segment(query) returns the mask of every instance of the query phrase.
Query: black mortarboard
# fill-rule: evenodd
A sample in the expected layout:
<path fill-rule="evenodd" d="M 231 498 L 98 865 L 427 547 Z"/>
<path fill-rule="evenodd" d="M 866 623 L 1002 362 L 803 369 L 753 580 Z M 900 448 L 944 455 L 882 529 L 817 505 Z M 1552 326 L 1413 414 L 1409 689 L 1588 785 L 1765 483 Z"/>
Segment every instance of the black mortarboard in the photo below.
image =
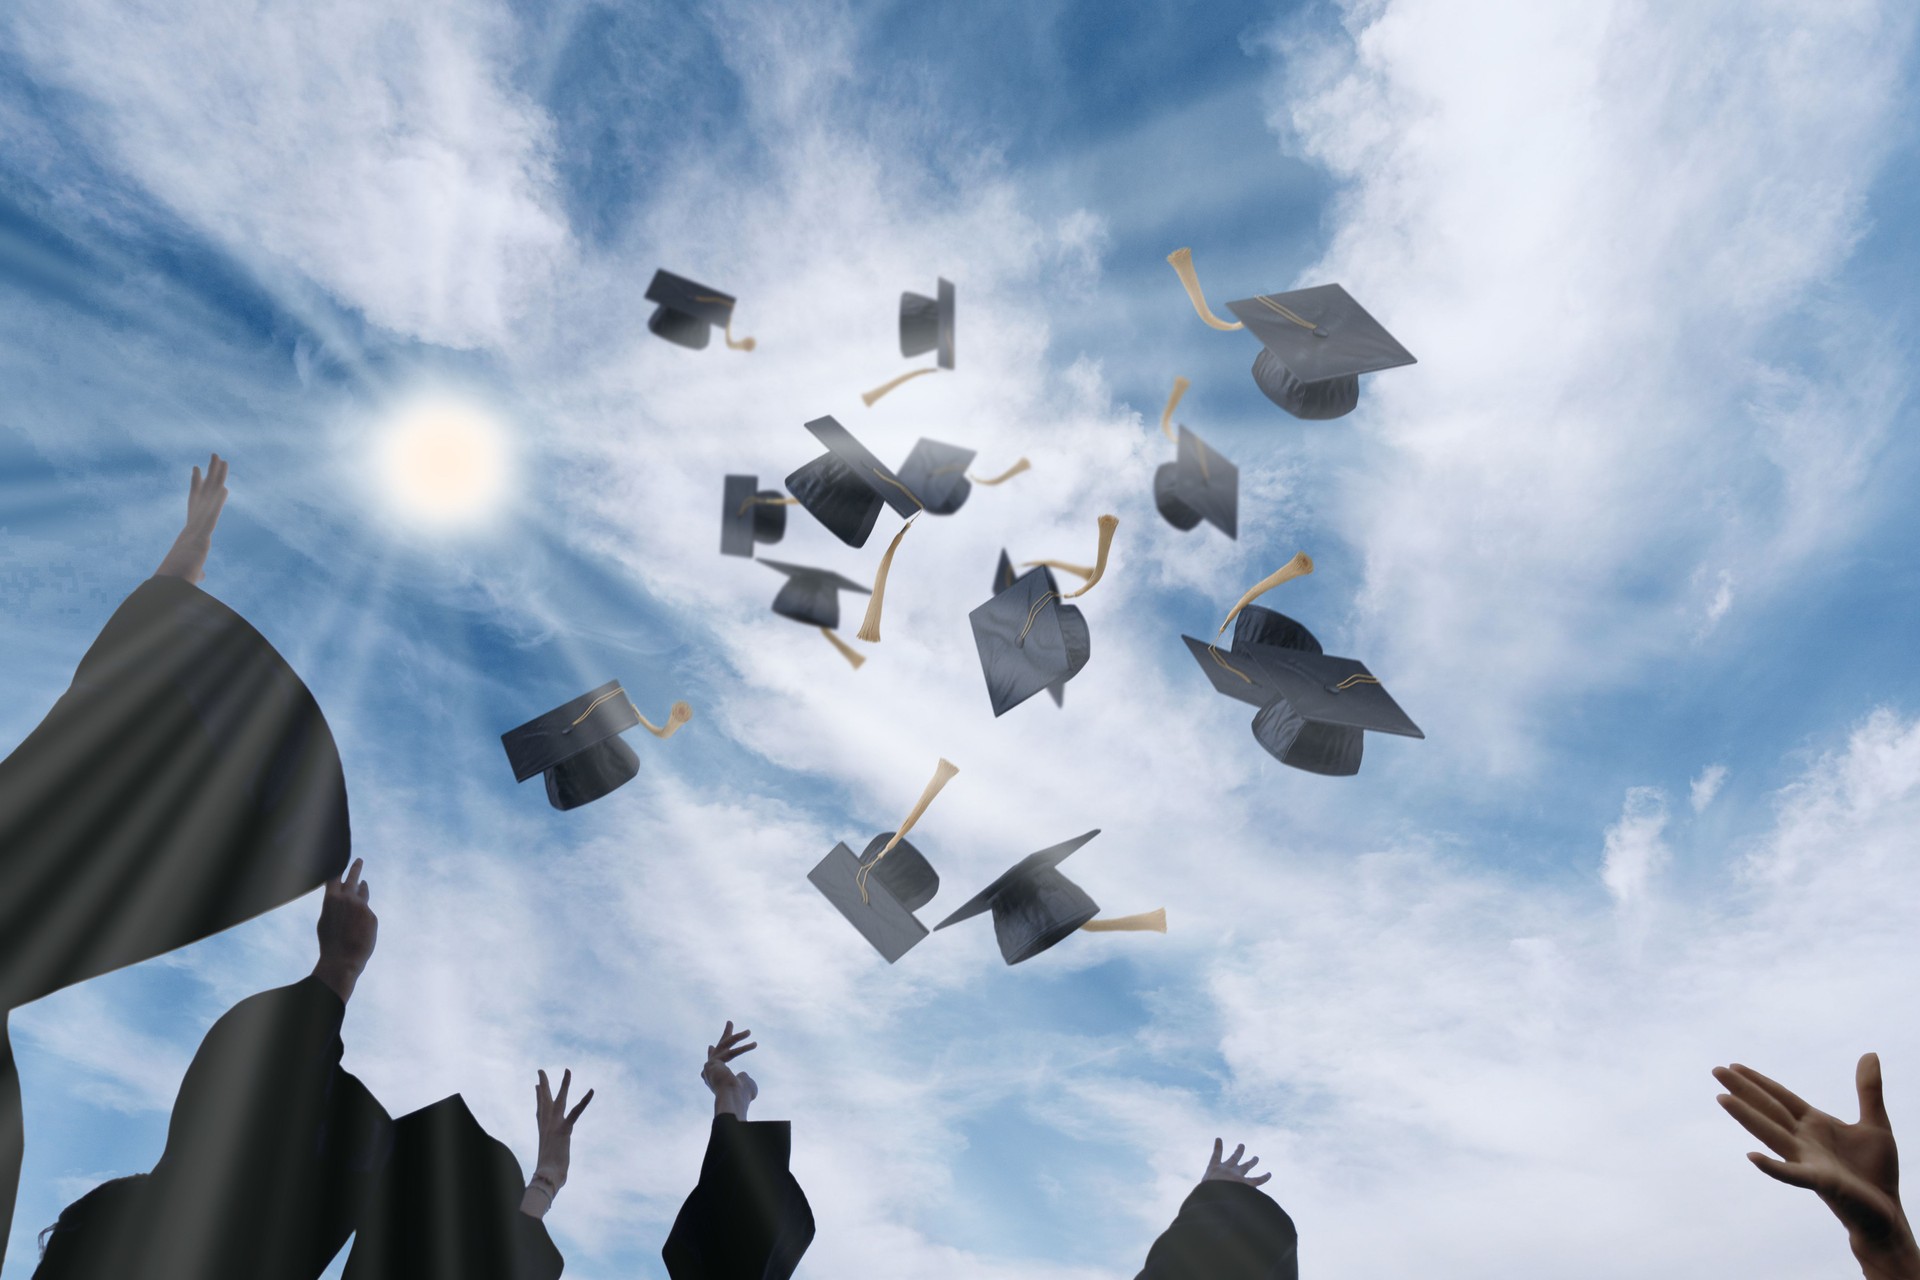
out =
<path fill-rule="evenodd" d="M 1218 691 L 1260 708 L 1252 724 L 1254 736 L 1268 752 L 1290 766 L 1333 777 L 1358 773 L 1365 729 L 1424 739 L 1424 735 L 1358 660 L 1325 655 L 1311 633 L 1295 620 L 1258 606 L 1247 606 L 1238 616 L 1230 652 L 1210 651 L 1206 642 L 1182 637 Z"/>
<path fill-rule="evenodd" d="M 778 592 L 772 606 L 774 612 L 795 621 L 832 630 L 838 628 L 840 607 L 837 593 L 841 590 L 850 590 L 870 595 L 870 589 L 835 572 L 762 559 L 759 563 L 787 575 L 789 580 Z"/>
<path fill-rule="evenodd" d="M 757 490 L 757 477 L 749 475 L 727 475 L 723 486 L 723 519 L 721 549 L 723 554 L 751 557 L 755 543 L 777 544 L 784 535 L 786 524 L 786 499 L 778 490 Z"/>
<path fill-rule="evenodd" d="M 922 508 L 914 494 L 887 468 L 830 415 L 804 424 L 829 450 L 789 475 L 785 482 L 789 491 L 815 518 L 844 543 L 859 548 L 866 542 L 883 503 L 903 516 L 911 516 Z"/>
<path fill-rule="evenodd" d="M 1057 703 L 1062 695 L 1056 690 L 1081 670 L 1090 658 L 1090 633 L 1080 609 L 1062 601 L 1050 570 L 1038 567 L 1022 575 L 969 615 L 987 686 L 996 717 L 1042 690 L 1053 686 Z"/>
<path fill-rule="evenodd" d="M 671 342 L 692 349 L 703 349 L 709 344 L 711 326 L 727 328 L 735 303 L 735 298 L 664 270 L 657 270 L 645 297 L 658 305 L 647 323 L 650 331 Z"/>
<path fill-rule="evenodd" d="M 1262 392 L 1287 412 L 1303 419 L 1333 419 L 1352 411 L 1358 400 L 1358 375 L 1414 363 L 1416 359 L 1337 283 L 1231 302 L 1227 306 L 1264 345 L 1253 366 L 1253 375 Z"/>
<path fill-rule="evenodd" d="M 502 735 L 502 741 L 518 783 L 544 772 L 550 804 L 565 811 L 598 799 L 632 779 L 639 770 L 638 756 L 619 736 L 642 722 L 637 709 L 616 679 Z"/>
<path fill-rule="evenodd" d="M 838 844 L 808 873 L 809 880 L 891 965 L 929 933 L 912 913 L 935 897 L 940 878 L 925 858 L 910 842 L 903 839 L 874 864 L 865 879 L 866 901 L 862 899 L 859 868 L 880 853 L 894 833 L 890 831 L 873 837 L 858 860 L 845 843 Z"/>
<path fill-rule="evenodd" d="M 955 369 L 955 290 L 953 284 L 940 277 L 937 284 L 937 299 L 903 291 L 900 303 L 900 342 L 902 354 L 909 357 L 937 349 L 937 363 L 941 369 Z"/>
<path fill-rule="evenodd" d="M 976 456 L 976 451 L 923 438 L 918 440 L 899 469 L 898 476 L 932 515 L 951 515 L 964 504 L 972 490 L 965 471 Z"/>
<path fill-rule="evenodd" d="M 1099 834 L 1098 829 L 1026 857 L 935 927 L 941 929 L 991 910 L 998 944 L 1006 964 L 1017 964 L 1052 947 L 1093 918 L 1099 910 L 1093 899 L 1058 870 L 1058 864 Z"/>
<path fill-rule="evenodd" d="M 385 1175 L 368 1201 L 343 1273 L 343 1280 L 550 1280 L 561 1275 L 564 1262 L 541 1221 L 519 1209 L 526 1185 L 512 1151 L 482 1128 L 458 1093 L 394 1121 L 394 1147 Z"/>
<path fill-rule="evenodd" d="M 1191 530 L 1204 518 L 1237 541 L 1237 468 L 1182 424 L 1179 428 L 1176 461 L 1159 466 L 1154 476 L 1154 494 L 1159 513 L 1178 529 Z"/>

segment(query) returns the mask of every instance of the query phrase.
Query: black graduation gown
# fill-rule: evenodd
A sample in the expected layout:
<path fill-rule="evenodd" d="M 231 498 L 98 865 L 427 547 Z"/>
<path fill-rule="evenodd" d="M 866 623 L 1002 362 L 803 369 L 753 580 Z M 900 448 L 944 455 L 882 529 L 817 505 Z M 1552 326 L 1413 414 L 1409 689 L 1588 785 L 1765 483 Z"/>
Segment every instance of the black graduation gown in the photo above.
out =
<path fill-rule="evenodd" d="M 293 900 L 345 871 L 350 845 L 346 790 L 332 736 L 312 695 L 267 641 L 229 608 L 179 578 L 153 577 L 119 606 L 81 662 L 70 687 L 35 730 L 0 765 L 0 1014 L 76 982 L 179 948 Z M 24 1140 L 17 1072 L 0 1023 L 0 1261 L 11 1218 Z"/>
<path fill-rule="evenodd" d="M 698 1183 L 681 1208 L 662 1252 L 670 1280 L 788 1280 L 814 1236 L 815 1224 L 805 1194 L 789 1170 L 790 1122 L 746 1122 L 728 1114 L 714 1119 Z"/>
<path fill-rule="evenodd" d="M 1221 1180 L 1202 1181 L 1184 1201 L 1174 1222 L 1155 1242 L 1136 1280 L 1297 1280 L 1297 1231 L 1290 1217 L 1276 1202 L 1252 1185 Z"/>
<path fill-rule="evenodd" d="M 527 1184 L 510 1149 L 486 1133 L 457 1094 L 396 1120 L 392 1156 L 363 1213 L 342 1280 L 558 1280 L 565 1262 L 540 1220 L 520 1210 Z"/>
<path fill-rule="evenodd" d="M 324 982 L 311 978 L 247 998 L 221 1017 L 205 1036 L 179 1088 L 163 1156 L 147 1178 L 129 1182 L 112 1209 L 72 1224 L 62 1215 L 35 1280 L 315 1280 L 351 1235 L 367 1194 L 384 1168 L 393 1137 L 390 1117 L 356 1077 L 341 1069 L 343 1001 Z"/>

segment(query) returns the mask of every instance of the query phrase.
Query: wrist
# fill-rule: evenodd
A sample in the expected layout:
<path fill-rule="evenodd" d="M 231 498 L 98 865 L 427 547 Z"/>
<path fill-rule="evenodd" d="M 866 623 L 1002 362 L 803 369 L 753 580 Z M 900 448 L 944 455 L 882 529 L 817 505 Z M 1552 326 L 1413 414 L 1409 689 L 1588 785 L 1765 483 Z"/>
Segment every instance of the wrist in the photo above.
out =
<path fill-rule="evenodd" d="M 521 1211 L 538 1219 L 543 1218 L 551 1208 L 558 1189 L 536 1171 L 534 1178 L 530 1180 L 524 1193 L 521 1205 Z"/>
<path fill-rule="evenodd" d="M 324 955 L 316 963 L 311 975 L 333 990 L 345 1004 L 349 1002 L 364 966 Z"/>

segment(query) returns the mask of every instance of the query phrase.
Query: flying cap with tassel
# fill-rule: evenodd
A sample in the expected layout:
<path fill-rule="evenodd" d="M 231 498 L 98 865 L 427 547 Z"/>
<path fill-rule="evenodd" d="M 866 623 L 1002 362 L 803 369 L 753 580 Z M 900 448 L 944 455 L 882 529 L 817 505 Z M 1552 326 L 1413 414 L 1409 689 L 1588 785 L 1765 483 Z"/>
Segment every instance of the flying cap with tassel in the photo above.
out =
<path fill-rule="evenodd" d="M 1103 932 L 1166 932 L 1165 908 L 1123 917 L 1096 920 L 1098 906 L 1091 897 L 1058 869 L 1061 862 L 1101 833 L 1096 830 L 1027 856 L 935 927 L 936 931 L 991 911 L 997 942 L 1005 963 L 1012 966 L 1050 949 L 1076 931 Z"/>
<path fill-rule="evenodd" d="M 808 879 L 891 965 L 928 935 L 928 930 L 912 914 L 936 895 L 940 879 L 926 858 L 905 836 L 912 830 L 937 795 L 958 772 L 958 768 L 943 758 L 916 804 L 896 830 L 874 836 L 858 860 L 846 844 L 840 843 L 809 872 Z"/>
<path fill-rule="evenodd" d="M 1095 565 L 1083 568 L 1058 561 L 1031 562 L 1028 569 L 969 615 L 991 703 L 997 717 L 1040 691 L 1073 678 L 1090 659 L 1090 633 L 1080 609 L 1063 603 L 1088 592 L 1104 575 L 1118 519 L 1104 514 L 1098 519 L 1099 545 Z M 1050 570 L 1055 567 L 1087 578 L 1083 586 L 1072 592 L 1061 592 Z"/>
<path fill-rule="evenodd" d="M 930 351 L 936 351 L 936 366 L 910 371 L 862 395 L 863 402 L 869 407 L 898 387 L 916 378 L 943 370 L 952 371 L 955 367 L 954 327 L 955 317 L 955 291 L 952 283 L 940 277 L 937 283 L 937 299 L 906 291 L 901 294 L 899 317 L 900 345 L 903 356 L 910 357 Z"/>
<path fill-rule="evenodd" d="M 1303 553 L 1245 593 L 1228 614 L 1212 642 L 1182 637 L 1218 692 L 1260 708 L 1251 727 L 1262 748 L 1289 766 L 1324 775 L 1347 776 L 1359 772 L 1365 729 L 1422 739 L 1424 735 L 1360 661 L 1327 655 L 1307 627 L 1278 612 L 1251 603 L 1266 591 L 1312 571 L 1312 560 Z M 1230 652 L 1222 655 L 1216 642 L 1230 624 L 1235 628 Z"/>
<path fill-rule="evenodd" d="M 1177 439 L 1170 425 L 1175 408 L 1192 383 L 1184 377 L 1177 377 L 1159 424 L 1163 435 L 1177 443 L 1176 460 L 1159 466 L 1154 474 L 1153 489 L 1156 506 L 1161 515 L 1178 530 L 1189 531 L 1204 519 L 1237 541 L 1238 468 L 1181 423 Z"/>
<path fill-rule="evenodd" d="M 729 349 L 751 352 L 757 344 L 751 337 L 735 340 L 730 329 L 736 298 L 663 270 L 658 269 L 644 297 L 658 305 L 648 320 L 648 330 L 668 341 L 690 349 L 703 349 L 709 344 L 712 327 L 721 327 Z"/>

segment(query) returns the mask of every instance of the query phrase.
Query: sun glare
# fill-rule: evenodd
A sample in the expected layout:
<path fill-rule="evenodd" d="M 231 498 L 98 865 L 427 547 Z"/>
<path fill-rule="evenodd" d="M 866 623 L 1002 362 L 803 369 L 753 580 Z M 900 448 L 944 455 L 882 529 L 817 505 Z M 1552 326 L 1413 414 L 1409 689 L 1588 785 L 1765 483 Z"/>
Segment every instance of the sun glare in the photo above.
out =
<path fill-rule="evenodd" d="M 381 454 L 389 495 L 401 513 L 413 522 L 445 531 L 477 526 L 498 508 L 506 490 L 508 451 L 507 434 L 500 422 L 485 409 L 469 401 L 439 397 L 411 402 L 395 413 L 382 431 Z"/>

